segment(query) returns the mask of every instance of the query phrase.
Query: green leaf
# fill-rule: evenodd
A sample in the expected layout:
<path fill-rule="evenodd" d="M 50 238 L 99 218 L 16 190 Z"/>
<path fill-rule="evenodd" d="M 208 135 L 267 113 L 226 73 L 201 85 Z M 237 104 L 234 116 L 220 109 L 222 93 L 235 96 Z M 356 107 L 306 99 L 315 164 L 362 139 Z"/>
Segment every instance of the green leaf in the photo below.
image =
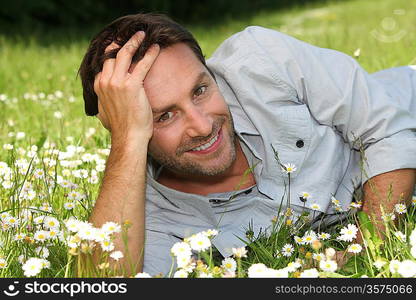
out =
<path fill-rule="evenodd" d="M 46 132 L 43 131 L 41 136 L 37 142 L 36 143 L 37 148 L 40 149 L 42 148 L 47 138 L 47 136 Z"/>

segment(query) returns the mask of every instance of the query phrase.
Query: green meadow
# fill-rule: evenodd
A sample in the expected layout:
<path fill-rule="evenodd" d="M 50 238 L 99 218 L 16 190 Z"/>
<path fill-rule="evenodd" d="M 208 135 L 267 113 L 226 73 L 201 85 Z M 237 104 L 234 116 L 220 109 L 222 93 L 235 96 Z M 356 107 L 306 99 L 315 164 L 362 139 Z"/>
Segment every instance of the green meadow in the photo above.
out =
<path fill-rule="evenodd" d="M 118 260 L 111 246 L 111 236 L 118 230 L 125 230 L 125 223 L 98 231 L 85 224 L 98 193 L 110 144 L 110 136 L 96 118 L 85 116 L 80 79 L 76 74 L 89 42 L 96 30 L 84 23 L 84 29 L 51 29 L 26 33 L 10 31 L 0 36 L 0 277 L 45 277 L 116 276 L 116 272 L 107 262 Z M 406 208 L 398 207 L 395 212 L 386 212 L 385 221 L 389 229 L 383 242 L 377 237 L 372 226 L 365 222 L 366 216 L 360 215 L 365 242 L 358 246 L 347 234 L 353 235 L 357 228 L 345 224 L 326 236 L 320 232 L 312 233 L 301 229 L 300 223 L 289 224 L 284 215 L 275 221 L 276 229 L 272 236 L 250 240 L 246 250 L 237 249 L 233 259 L 226 261 L 216 259 L 209 241 L 216 233 L 212 232 L 192 238 L 206 244 L 206 248 L 196 250 L 198 255 L 191 272 L 181 268 L 171 271 L 170 277 L 234 277 L 268 277 L 414 277 L 416 273 L 416 239 L 414 206 Z M 392 67 L 416 64 L 416 1 L 402 0 L 353 0 L 349 1 L 324 2 L 274 11 L 262 11 L 249 18 L 228 18 L 216 24 L 185 24 L 199 41 L 207 59 L 226 38 L 250 25 L 263 26 L 277 30 L 318 46 L 338 50 L 356 58 L 369 73 Z M 90 253 L 92 248 L 100 246 L 107 249 L 100 265 L 93 265 L 80 256 Z M 350 260 L 344 265 L 334 265 L 335 259 L 329 249 L 340 251 Z M 351 224 L 355 223 L 354 211 L 352 207 Z M 293 236 L 300 238 L 297 242 Z"/>

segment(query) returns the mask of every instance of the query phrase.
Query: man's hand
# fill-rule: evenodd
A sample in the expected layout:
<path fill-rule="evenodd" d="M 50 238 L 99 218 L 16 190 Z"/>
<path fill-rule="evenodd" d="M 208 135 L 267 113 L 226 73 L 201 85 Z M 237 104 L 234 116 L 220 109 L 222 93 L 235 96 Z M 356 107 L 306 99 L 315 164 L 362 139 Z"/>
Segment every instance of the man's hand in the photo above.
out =
<path fill-rule="evenodd" d="M 153 120 L 152 111 L 145 92 L 143 84 L 145 77 L 159 53 L 160 49 L 157 44 L 152 45 L 141 60 L 134 67 L 132 64 L 132 58 L 136 52 L 144 38 L 144 32 L 138 32 L 132 36 L 128 42 L 118 51 L 116 58 L 107 59 L 104 63 L 102 72 L 98 73 L 95 79 L 94 86 L 94 90 L 98 96 L 99 102 L 99 112 L 98 117 L 106 128 L 111 132 L 112 138 L 112 142 L 138 136 L 141 139 L 146 138 L 150 139 L 153 131 Z M 107 47 L 106 52 L 120 47 L 114 42 Z"/>
<path fill-rule="evenodd" d="M 159 46 L 152 46 L 135 66 L 131 65 L 132 58 L 144 38 L 144 34 L 139 32 L 132 37 L 118 52 L 116 59 L 107 59 L 104 64 L 102 72 L 96 76 L 94 87 L 99 99 L 99 117 L 104 126 L 111 131 L 112 145 L 99 195 L 89 220 L 95 227 L 100 227 L 106 222 L 111 221 L 123 224 L 127 221 L 131 224 L 124 239 L 123 234 L 118 234 L 114 241 L 115 249 L 123 252 L 122 267 L 119 272 L 127 276 L 134 276 L 137 272 L 141 272 L 143 267 L 144 242 L 145 236 L 145 203 L 146 173 L 148 144 L 152 135 L 153 125 L 152 111 L 145 93 L 143 86 L 144 79 L 160 51 Z M 100 252 L 98 248 L 94 254 L 94 260 L 99 264 Z M 106 51 L 119 47 L 112 42 Z"/>
<path fill-rule="evenodd" d="M 364 196 L 362 210 L 370 216 L 370 218 L 375 224 L 382 238 L 385 228 L 382 218 L 382 206 L 385 214 L 389 214 L 393 212 L 396 204 L 401 203 L 407 206 L 411 204 L 412 195 L 415 187 L 416 169 L 399 169 L 375 176 L 367 181 L 364 185 Z M 391 191 L 391 197 L 388 196 Z"/>

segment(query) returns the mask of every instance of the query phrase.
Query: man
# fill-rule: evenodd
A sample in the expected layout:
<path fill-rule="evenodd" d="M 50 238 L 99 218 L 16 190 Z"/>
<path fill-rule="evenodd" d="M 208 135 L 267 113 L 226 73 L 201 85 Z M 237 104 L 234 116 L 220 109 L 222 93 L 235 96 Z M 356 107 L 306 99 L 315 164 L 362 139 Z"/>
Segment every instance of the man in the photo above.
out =
<path fill-rule="evenodd" d="M 163 15 L 139 14 L 120 18 L 105 28 L 93 39 L 80 68 L 87 115 L 96 115 L 111 134 L 111 150 L 100 192 L 90 219 L 97 227 L 108 221 L 127 222 L 131 224 L 126 237 L 127 247 L 121 235 L 116 239 L 116 247 L 125 253 L 125 266 L 132 271 L 145 271 L 151 274 L 167 273 L 171 267 L 170 248 L 177 241 L 199 231 L 214 228 L 220 233 L 212 242 L 223 256 L 230 256 L 232 247 L 242 246 L 248 226 L 256 234 L 271 225 L 271 219 L 277 215 L 280 205 L 285 209 L 289 206 L 297 216 L 314 204 L 328 224 L 337 219 L 336 209 L 347 209 L 357 188 L 364 184 L 363 210 L 375 215 L 376 220 L 381 219 L 380 203 L 389 212 L 398 201 L 408 202 L 414 189 L 416 161 L 416 98 L 416 72 L 407 66 L 369 75 L 351 58 L 339 52 L 315 47 L 275 31 L 259 27 L 250 27 L 226 40 L 206 63 L 199 46 L 190 33 Z M 386 202 L 386 196 L 391 183 L 393 190 L 392 201 Z M 366 161 L 360 170 L 360 149 L 365 156 Z M 298 195 L 304 191 L 312 196 L 306 200 Z M 340 202 L 339 207 L 332 205 L 333 196 Z M 276 161 L 275 150 L 281 164 Z"/>

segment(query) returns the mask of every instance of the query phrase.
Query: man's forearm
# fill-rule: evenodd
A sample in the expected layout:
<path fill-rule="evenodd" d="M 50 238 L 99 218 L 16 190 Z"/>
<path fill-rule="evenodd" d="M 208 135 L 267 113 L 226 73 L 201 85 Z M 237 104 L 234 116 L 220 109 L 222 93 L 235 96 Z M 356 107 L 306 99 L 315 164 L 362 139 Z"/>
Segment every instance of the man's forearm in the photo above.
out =
<path fill-rule="evenodd" d="M 377 223 L 378 229 L 384 231 L 383 223 L 381 218 L 382 214 L 381 205 L 385 213 L 389 213 L 393 212 L 395 204 L 400 203 L 407 204 L 408 206 L 411 200 L 415 185 L 416 171 L 415 169 L 399 169 L 375 176 L 364 184 L 364 194 L 362 210 L 372 217 Z M 391 198 L 388 197 L 390 190 L 391 185 Z"/>
<path fill-rule="evenodd" d="M 99 227 L 109 220 L 121 224 L 127 221 L 131 224 L 127 232 L 127 242 L 128 249 L 126 249 L 123 241 L 122 234 L 118 234 L 115 240 L 115 248 L 123 252 L 124 256 L 123 260 L 124 268 L 130 272 L 141 272 L 143 264 L 145 224 L 145 184 L 147 149 L 148 142 L 144 138 L 141 142 L 118 143 L 113 141 L 111 151 L 108 159 L 104 177 L 101 187 L 100 192 L 90 219 L 94 226 Z M 130 263 L 138 266 L 132 270 L 130 267 Z"/>

